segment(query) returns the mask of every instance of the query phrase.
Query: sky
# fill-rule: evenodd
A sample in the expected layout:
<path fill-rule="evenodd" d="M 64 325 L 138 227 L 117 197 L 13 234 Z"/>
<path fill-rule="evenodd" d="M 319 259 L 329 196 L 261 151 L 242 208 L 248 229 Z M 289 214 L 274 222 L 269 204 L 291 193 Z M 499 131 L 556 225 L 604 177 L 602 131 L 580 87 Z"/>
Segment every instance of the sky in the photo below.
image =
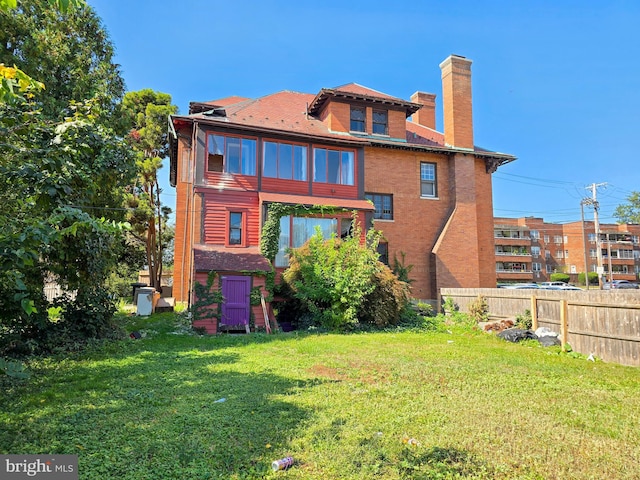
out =
<path fill-rule="evenodd" d="M 493 0 L 295 1 L 273 0 L 87 0 L 102 20 L 116 51 L 115 60 L 130 91 L 148 88 L 170 94 L 180 113 L 187 114 L 189 102 L 212 100 L 234 95 L 255 98 L 284 90 L 312 93 L 353 82 L 407 100 L 416 91 L 436 93 L 437 130 L 442 131 L 442 96 L 440 63 L 452 53 L 472 59 L 472 82 L 474 138 L 476 146 L 517 156 L 516 161 L 501 167 L 493 176 L 494 217 L 534 216 L 561 223 L 581 220 L 580 201 L 593 195 L 589 186 L 596 183 L 600 223 L 615 223 L 614 210 L 634 191 L 640 190 L 640 156 L 634 142 L 640 141 L 640 3 L 635 0 L 620 1 L 570 0 Z M 168 184 L 168 166 L 161 171 L 165 204 L 175 205 L 175 192 Z M 593 219 L 593 208 L 586 206 L 585 219 Z"/>

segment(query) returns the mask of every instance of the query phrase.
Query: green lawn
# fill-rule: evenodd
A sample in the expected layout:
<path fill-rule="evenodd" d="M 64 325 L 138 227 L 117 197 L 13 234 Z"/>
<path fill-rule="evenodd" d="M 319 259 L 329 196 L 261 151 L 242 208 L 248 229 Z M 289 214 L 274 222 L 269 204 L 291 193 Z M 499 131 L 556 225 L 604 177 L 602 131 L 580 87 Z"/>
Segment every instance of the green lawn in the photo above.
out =
<path fill-rule="evenodd" d="M 428 479 L 469 478 L 502 479 L 640 479 L 640 369 L 588 361 L 583 356 L 562 354 L 558 349 L 544 349 L 533 343 L 509 344 L 487 334 L 451 327 L 453 333 L 407 332 L 350 334 L 288 334 L 203 337 L 174 333 L 173 315 L 165 314 L 147 320 L 137 319 L 128 328 L 148 330 L 146 338 L 116 343 L 67 360 L 47 359 L 30 364 L 31 380 L 4 384 L 0 405 L 0 453 L 51 453 L 79 455 L 80 479 L 204 479 L 208 478 L 357 479 Z M 297 461 L 289 471 L 271 472 L 271 461 L 290 455 Z"/>

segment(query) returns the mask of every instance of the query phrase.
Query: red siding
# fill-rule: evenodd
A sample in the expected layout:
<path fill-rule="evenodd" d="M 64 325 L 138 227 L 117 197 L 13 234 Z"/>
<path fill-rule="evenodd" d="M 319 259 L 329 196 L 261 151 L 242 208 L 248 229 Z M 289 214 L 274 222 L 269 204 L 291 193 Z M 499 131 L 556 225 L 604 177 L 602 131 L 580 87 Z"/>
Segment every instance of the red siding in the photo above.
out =
<path fill-rule="evenodd" d="M 217 172 L 211 172 L 205 171 L 204 180 L 205 185 L 219 188 L 243 190 L 257 190 L 258 186 L 258 181 L 256 176 L 250 176 Z"/>
<path fill-rule="evenodd" d="M 308 195 L 309 193 L 309 183 L 306 181 L 298 181 L 266 177 L 262 177 L 262 191 L 269 192 Z"/>
<path fill-rule="evenodd" d="M 317 196 L 327 197 L 346 198 L 353 199 L 358 198 L 358 190 L 357 186 L 344 185 L 324 183 L 314 183 L 312 185 L 313 190 L 312 195 Z"/>
<path fill-rule="evenodd" d="M 244 246 L 259 246 L 259 227 L 260 221 L 259 198 L 257 192 L 238 192 L 226 190 L 222 192 L 208 191 L 204 192 L 204 211 L 203 244 L 225 245 L 227 240 L 227 226 L 229 211 L 241 211 L 245 213 L 246 217 L 245 223 L 247 231 L 243 233 L 246 242 Z"/>

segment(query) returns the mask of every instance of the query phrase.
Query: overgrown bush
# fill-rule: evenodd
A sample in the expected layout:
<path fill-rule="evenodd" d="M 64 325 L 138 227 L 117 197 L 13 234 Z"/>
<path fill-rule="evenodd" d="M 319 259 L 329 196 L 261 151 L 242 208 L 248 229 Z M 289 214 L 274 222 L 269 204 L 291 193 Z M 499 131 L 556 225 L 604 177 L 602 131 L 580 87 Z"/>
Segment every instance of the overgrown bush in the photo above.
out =
<path fill-rule="evenodd" d="M 309 313 L 312 324 L 331 330 L 352 328 L 361 321 L 378 325 L 384 325 L 397 322 L 401 311 L 408 299 L 408 293 L 405 286 L 378 260 L 377 245 L 381 234 L 373 229 L 366 234 L 366 241 L 362 245 L 360 228 L 356 225 L 351 234 L 344 239 L 332 238 L 324 241 L 319 228 L 311 239 L 303 247 L 291 250 L 289 268 L 283 273 L 283 279 L 292 291 L 292 296 L 299 301 L 304 310 Z M 375 303 L 374 307 L 369 302 Z"/>
<path fill-rule="evenodd" d="M 387 266 L 383 265 L 373 275 L 371 279 L 374 288 L 366 297 L 358 313 L 358 318 L 361 323 L 369 324 L 373 324 L 379 327 L 384 327 L 397 324 L 405 307 L 409 305 L 410 293 L 410 289 L 408 283 L 401 281 Z"/>
<path fill-rule="evenodd" d="M 477 323 L 482 322 L 487 322 L 489 315 L 489 310 L 488 305 L 485 298 L 479 295 L 474 301 L 469 304 L 469 314 L 472 319 Z"/>

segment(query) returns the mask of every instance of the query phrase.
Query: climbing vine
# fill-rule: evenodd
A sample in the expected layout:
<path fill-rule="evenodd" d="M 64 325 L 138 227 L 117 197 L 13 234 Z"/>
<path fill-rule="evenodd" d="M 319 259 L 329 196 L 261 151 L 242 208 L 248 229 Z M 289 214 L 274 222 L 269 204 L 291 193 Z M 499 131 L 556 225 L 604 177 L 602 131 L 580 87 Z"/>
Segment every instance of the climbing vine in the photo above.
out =
<path fill-rule="evenodd" d="M 223 301 L 223 297 L 220 289 L 213 289 L 213 285 L 215 281 L 216 275 L 216 271 L 211 271 L 208 275 L 206 284 L 204 285 L 199 282 L 195 283 L 194 288 L 196 296 L 196 301 L 192 304 L 191 309 L 194 321 L 211 317 L 220 318 L 220 305 Z M 215 304 L 218 304 L 218 309 L 214 311 L 210 307 Z"/>
<path fill-rule="evenodd" d="M 321 205 L 307 206 L 298 204 L 294 205 L 275 203 L 271 203 L 268 207 L 267 218 L 263 226 L 260 243 L 261 254 L 271 262 L 273 262 L 278 252 L 279 247 L 280 227 L 280 218 L 284 216 L 293 215 L 308 216 L 312 214 L 330 214 L 348 212 L 350 209 L 338 207 Z"/>

